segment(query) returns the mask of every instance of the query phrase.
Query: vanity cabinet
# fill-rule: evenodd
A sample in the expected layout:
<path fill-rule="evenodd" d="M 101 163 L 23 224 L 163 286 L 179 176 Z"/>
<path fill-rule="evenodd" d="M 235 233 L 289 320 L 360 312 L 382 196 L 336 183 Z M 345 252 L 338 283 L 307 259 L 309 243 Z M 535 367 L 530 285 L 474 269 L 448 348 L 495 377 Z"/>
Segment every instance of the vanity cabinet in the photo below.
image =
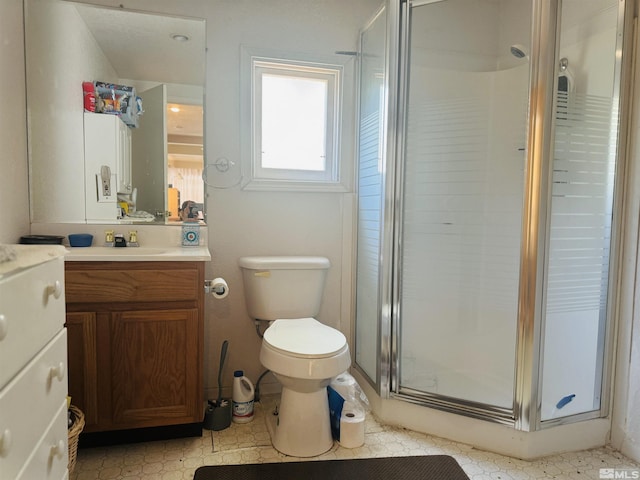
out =
<path fill-rule="evenodd" d="M 203 410 L 203 342 L 204 262 L 67 262 L 65 277 L 66 286 L 69 365 L 69 390 L 75 402 L 85 413 L 85 432 L 98 432 L 202 423 Z"/>

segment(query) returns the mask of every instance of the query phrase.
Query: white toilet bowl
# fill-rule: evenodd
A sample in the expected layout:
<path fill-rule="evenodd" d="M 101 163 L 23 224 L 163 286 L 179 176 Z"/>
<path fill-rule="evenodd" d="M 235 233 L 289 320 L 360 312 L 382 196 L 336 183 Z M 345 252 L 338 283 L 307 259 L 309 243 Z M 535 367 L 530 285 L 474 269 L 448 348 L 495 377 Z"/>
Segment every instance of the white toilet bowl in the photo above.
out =
<path fill-rule="evenodd" d="M 268 426 L 274 448 L 287 455 L 299 457 L 317 456 L 329 450 L 333 444 L 330 426 L 328 399 L 326 389 L 332 378 L 347 370 L 351 363 L 349 349 L 344 335 L 337 330 L 322 324 L 313 318 L 277 320 L 265 331 L 259 359 L 263 366 L 271 371 L 282 384 L 282 391 L 278 414 L 268 418 Z"/>
<path fill-rule="evenodd" d="M 260 356 L 262 365 L 273 372 L 283 386 L 278 415 L 268 415 L 267 423 L 273 446 L 279 451 L 287 455 L 299 457 L 310 457 L 319 455 L 331 449 L 333 444 L 326 387 L 334 377 L 346 371 L 350 365 L 350 355 L 345 336 L 340 332 L 317 321 L 314 317 L 319 314 L 327 272 L 331 263 L 327 257 L 308 256 L 251 256 L 238 259 L 242 274 L 247 312 L 256 321 L 272 321 L 264 333 Z"/>

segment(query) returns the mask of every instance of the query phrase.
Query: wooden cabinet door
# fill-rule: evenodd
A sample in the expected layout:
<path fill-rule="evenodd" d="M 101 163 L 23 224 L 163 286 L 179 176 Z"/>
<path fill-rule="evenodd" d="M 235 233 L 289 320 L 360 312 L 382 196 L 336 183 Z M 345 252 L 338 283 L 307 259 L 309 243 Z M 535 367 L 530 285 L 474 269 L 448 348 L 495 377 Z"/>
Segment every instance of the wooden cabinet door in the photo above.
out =
<path fill-rule="evenodd" d="M 66 314 L 68 369 L 68 386 L 69 394 L 72 398 L 72 403 L 80 409 L 85 415 L 85 430 L 90 431 L 98 425 L 97 360 L 96 335 L 96 312 L 76 312 Z"/>
<path fill-rule="evenodd" d="M 111 411 L 114 428 L 126 428 L 201 422 L 202 398 L 199 386 L 200 365 L 198 319 L 198 308 L 147 310 L 112 312 L 109 327 L 109 338 L 111 393 Z"/>

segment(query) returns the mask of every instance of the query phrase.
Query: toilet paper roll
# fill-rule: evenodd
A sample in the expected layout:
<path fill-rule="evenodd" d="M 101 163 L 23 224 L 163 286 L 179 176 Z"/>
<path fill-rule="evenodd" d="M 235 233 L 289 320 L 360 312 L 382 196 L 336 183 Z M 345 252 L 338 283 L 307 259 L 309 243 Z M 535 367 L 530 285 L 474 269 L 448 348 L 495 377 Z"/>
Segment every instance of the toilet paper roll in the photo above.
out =
<path fill-rule="evenodd" d="M 364 432 L 365 414 L 363 410 L 347 408 L 342 411 L 340 422 L 340 433 L 339 444 L 346 448 L 356 448 L 362 446 L 364 443 Z"/>
<path fill-rule="evenodd" d="M 229 288 L 226 281 L 222 278 L 216 278 L 211 281 L 210 289 L 210 293 L 217 299 L 221 299 L 226 298 L 229 292 Z"/>
<path fill-rule="evenodd" d="M 344 373 L 337 376 L 332 380 L 330 384 L 333 389 L 340 394 L 343 399 L 347 400 L 356 399 L 356 389 L 358 385 L 354 377 L 348 374 Z"/>

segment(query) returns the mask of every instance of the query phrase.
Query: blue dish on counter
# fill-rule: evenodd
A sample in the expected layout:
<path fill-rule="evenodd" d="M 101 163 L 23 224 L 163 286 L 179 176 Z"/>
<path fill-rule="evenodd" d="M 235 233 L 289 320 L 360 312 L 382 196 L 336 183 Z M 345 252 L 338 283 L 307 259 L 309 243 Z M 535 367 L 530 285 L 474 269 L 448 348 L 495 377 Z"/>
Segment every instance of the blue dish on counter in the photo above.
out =
<path fill-rule="evenodd" d="M 93 235 L 89 234 L 69 234 L 68 236 L 70 247 L 88 247 L 92 245 Z"/>

